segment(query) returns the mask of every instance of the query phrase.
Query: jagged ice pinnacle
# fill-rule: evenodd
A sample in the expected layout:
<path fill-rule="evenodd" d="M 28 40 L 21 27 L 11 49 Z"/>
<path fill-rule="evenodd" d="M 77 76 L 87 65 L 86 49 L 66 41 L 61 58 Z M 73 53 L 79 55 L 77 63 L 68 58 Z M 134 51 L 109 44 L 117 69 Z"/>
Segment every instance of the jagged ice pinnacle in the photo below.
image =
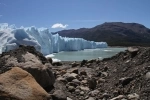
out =
<path fill-rule="evenodd" d="M 53 53 L 56 53 L 62 51 L 74 51 L 86 49 L 104 48 L 107 47 L 107 43 L 105 42 L 100 42 L 88 41 L 81 38 L 72 38 L 62 37 L 57 34 L 53 35 L 50 33 L 49 29 L 45 28 L 37 28 L 33 26 L 31 27 L 23 28 L 25 27 L 16 28 L 15 25 L 8 25 L 7 23 L 3 23 L 1 24 L 0 25 L 0 53 L 14 49 L 18 47 L 20 46 L 18 45 L 29 45 L 33 46 L 39 51 L 45 55 Z"/>

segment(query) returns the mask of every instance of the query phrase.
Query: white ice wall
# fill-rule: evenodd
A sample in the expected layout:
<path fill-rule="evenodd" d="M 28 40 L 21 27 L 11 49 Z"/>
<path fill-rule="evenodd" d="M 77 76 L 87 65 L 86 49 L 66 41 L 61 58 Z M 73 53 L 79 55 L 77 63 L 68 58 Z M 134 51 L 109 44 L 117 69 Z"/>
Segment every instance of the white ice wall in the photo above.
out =
<path fill-rule="evenodd" d="M 20 45 L 29 45 L 34 46 L 37 50 L 41 52 L 45 55 L 47 54 L 56 53 L 62 51 L 74 51 L 86 49 L 104 48 L 107 47 L 107 43 L 105 42 L 100 42 L 88 41 L 81 38 L 72 38 L 62 37 L 57 34 L 53 35 L 49 32 L 49 29 L 45 28 L 41 28 L 37 29 L 36 27 L 30 27 L 26 28 L 20 27 L 22 28 L 17 28 L 13 25 L 10 26 L 6 23 L 2 24 L 0 24 L 0 42 L 1 40 L 0 49 L 0 53 L 2 52 L 11 50 L 16 48 Z"/>

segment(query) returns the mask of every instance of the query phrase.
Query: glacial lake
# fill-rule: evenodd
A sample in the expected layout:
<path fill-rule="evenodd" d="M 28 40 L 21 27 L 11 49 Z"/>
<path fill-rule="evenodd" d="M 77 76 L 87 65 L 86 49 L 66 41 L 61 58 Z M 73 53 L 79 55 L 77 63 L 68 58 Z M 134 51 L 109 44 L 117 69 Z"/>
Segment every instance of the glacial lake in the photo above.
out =
<path fill-rule="evenodd" d="M 116 47 L 110 47 L 106 48 L 92 49 L 87 49 L 80 51 L 66 51 L 53 54 L 54 55 L 53 59 L 58 59 L 62 61 L 82 61 L 84 59 L 88 60 L 93 59 L 99 58 L 100 59 L 111 57 L 118 53 L 122 51 L 124 51 L 128 48 L 118 47 L 120 48 Z"/>

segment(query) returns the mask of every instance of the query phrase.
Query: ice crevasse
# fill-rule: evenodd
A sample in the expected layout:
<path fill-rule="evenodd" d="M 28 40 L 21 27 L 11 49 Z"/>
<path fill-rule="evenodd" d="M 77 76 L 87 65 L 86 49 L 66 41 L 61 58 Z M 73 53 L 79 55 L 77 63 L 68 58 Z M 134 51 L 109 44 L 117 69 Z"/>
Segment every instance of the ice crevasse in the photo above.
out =
<path fill-rule="evenodd" d="M 81 38 L 72 38 L 62 37 L 57 34 L 53 35 L 51 33 L 48 28 L 37 28 L 33 26 L 32 27 L 28 27 L 24 28 L 25 27 L 16 28 L 15 25 L 8 25 L 7 23 L 3 23 L 1 24 L 0 25 L 0 53 L 8 51 L 16 48 L 20 46 L 18 45 L 28 45 L 33 46 L 39 51 L 45 55 L 53 53 L 57 53 L 61 51 L 75 51 L 87 49 L 104 48 L 105 48 L 108 46 L 106 42 L 100 42 L 88 41 Z"/>

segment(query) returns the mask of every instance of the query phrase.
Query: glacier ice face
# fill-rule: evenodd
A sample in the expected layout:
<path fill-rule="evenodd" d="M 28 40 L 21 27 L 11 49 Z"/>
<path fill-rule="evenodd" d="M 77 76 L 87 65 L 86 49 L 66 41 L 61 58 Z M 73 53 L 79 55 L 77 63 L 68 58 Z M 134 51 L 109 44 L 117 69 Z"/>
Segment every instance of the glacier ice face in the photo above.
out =
<path fill-rule="evenodd" d="M 39 51 L 45 55 L 53 53 L 56 53 L 62 51 L 74 51 L 86 49 L 104 48 L 108 47 L 106 42 L 100 42 L 88 41 L 81 38 L 72 38 L 62 37 L 57 34 L 53 35 L 50 33 L 49 29 L 45 28 L 37 28 L 32 26 L 32 27 L 23 28 L 25 27 L 17 28 L 16 29 L 15 25 L 10 25 L 10 26 L 6 23 L 2 23 L 4 24 L 0 24 L 0 42 L 1 40 L 0 49 L 0 53 L 11 50 L 16 48 L 20 45 L 29 45 L 33 46 Z"/>

